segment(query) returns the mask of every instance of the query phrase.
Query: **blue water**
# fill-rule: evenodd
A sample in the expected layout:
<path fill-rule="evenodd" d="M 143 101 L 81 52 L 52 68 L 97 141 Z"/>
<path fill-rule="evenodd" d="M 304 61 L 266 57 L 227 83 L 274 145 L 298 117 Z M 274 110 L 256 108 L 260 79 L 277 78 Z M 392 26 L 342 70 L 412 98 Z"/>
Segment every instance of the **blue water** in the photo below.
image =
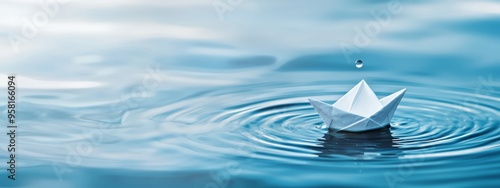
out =
<path fill-rule="evenodd" d="M 500 55 L 500 2 L 491 0 L 441 2 L 400 0 L 399 11 L 390 12 L 390 1 L 274 1 L 252 0 L 232 1 L 227 10 L 220 16 L 212 3 L 219 1 L 188 0 L 184 1 L 108 1 L 104 2 L 78 1 L 60 5 L 45 25 L 36 27 L 38 32 L 32 36 L 23 35 L 24 18 L 32 21 L 32 16 L 43 10 L 37 1 L 1 2 L 0 32 L 5 36 L 0 57 L 1 99 L 6 99 L 7 74 L 16 74 L 18 85 L 18 142 L 16 181 L 9 180 L 7 170 L 0 171 L 0 187 L 202 187 L 207 188 L 252 187 L 492 187 L 500 185 Z M 405 87 L 407 91 L 388 128 L 362 133 L 329 132 L 306 98 L 312 98 L 333 103 L 361 80 L 365 79 L 380 99 Z M 0 160 L 2 169 L 7 169 L 7 137 L 0 137 Z M 2 102 L 1 132 L 6 133 L 6 103 Z M 25 37 L 27 41 L 16 47 L 8 39 L 14 35 Z M 355 62 L 358 58 L 363 61 L 363 68 L 357 68 Z M 391 18 L 376 16 L 386 12 Z"/>

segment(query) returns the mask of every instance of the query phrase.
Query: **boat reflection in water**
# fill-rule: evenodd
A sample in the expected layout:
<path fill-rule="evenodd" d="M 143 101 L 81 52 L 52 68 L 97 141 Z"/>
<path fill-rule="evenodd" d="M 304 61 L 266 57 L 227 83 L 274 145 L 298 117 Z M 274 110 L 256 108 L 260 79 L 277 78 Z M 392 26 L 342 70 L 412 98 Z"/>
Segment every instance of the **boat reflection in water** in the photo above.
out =
<path fill-rule="evenodd" d="M 389 126 L 383 128 L 370 131 L 352 133 L 354 132 L 332 131 L 331 130 L 318 140 L 322 142 L 321 145 L 323 147 L 318 147 L 320 152 L 317 156 L 321 157 L 325 157 L 329 158 L 334 157 L 343 157 L 347 156 L 351 157 L 368 159 L 372 158 L 395 157 L 401 151 L 395 143 L 393 142 L 399 139 L 394 137 L 393 137 Z"/>

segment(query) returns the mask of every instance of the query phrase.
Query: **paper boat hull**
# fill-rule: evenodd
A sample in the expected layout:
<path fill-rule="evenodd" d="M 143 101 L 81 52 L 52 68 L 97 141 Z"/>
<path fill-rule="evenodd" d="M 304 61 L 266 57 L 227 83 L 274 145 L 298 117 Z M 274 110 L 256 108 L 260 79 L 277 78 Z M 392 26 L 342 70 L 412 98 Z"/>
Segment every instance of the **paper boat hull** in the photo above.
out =
<path fill-rule="evenodd" d="M 350 112 L 343 109 L 337 108 L 335 104 L 331 105 L 314 99 L 309 99 L 309 101 L 314 108 L 318 113 L 324 122 L 329 128 L 330 130 L 339 131 L 360 132 L 364 131 L 368 131 L 385 127 L 389 125 L 392 118 L 406 90 L 407 89 L 403 89 L 384 98 L 379 101 L 382 107 L 372 114 L 367 117 L 366 114 L 361 115 L 354 112 Z M 360 84 L 365 84 L 363 80 Z"/>

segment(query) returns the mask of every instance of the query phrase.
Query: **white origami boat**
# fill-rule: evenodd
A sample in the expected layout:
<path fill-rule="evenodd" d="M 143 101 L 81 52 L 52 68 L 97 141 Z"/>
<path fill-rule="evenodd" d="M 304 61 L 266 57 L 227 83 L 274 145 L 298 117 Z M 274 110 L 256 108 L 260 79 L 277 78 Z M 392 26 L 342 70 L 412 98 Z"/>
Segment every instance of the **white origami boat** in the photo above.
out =
<path fill-rule="evenodd" d="M 336 102 L 332 105 L 312 99 L 308 100 L 318 113 L 326 125 L 332 130 L 340 131 L 361 132 L 380 128 L 388 126 L 406 90 L 406 88 L 392 94 L 379 100 L 366 82 L 362 80 L 353 88 Z"/>

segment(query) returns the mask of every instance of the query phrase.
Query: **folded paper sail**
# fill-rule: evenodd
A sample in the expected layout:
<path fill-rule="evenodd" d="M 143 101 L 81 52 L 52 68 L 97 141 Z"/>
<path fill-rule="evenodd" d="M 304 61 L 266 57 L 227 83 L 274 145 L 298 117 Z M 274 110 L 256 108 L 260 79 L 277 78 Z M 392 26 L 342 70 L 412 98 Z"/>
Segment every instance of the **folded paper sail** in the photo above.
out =
<path fill-rule="evenodd" d="M 313 99 L 308 100 L 318 113 L 326 125 L 332 130 L 356 132 L 366 131 L 384 127 L 389 124 L 396 109 L 405 93 L 406 89 L 403 89 L 379 100 L 375 94 L 364 80 L 362 80 L 353 88 L 336 102 L 332 105 Z"/>

